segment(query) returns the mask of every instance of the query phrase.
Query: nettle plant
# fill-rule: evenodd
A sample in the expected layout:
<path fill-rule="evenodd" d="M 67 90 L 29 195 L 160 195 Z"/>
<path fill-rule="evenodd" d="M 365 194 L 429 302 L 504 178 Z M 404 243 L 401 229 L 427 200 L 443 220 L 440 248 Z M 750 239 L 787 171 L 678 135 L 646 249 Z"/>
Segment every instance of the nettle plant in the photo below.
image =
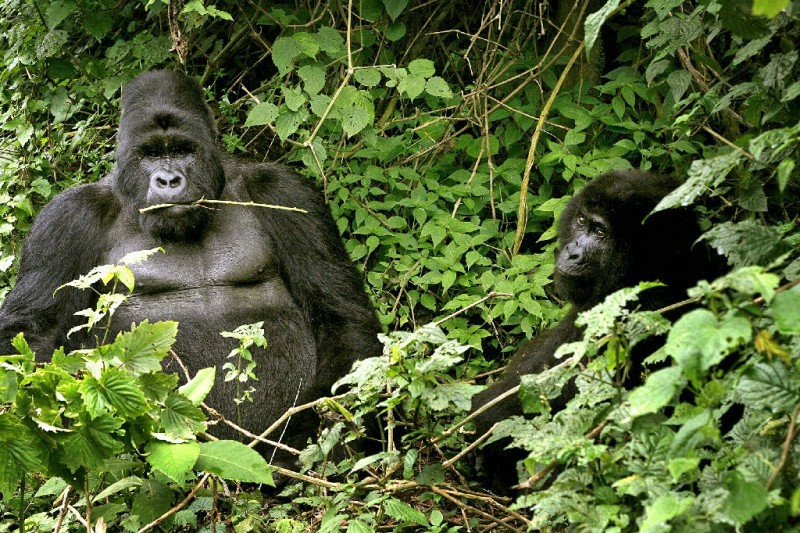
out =
<path fill-rule="evenodd" d="M 177 322 L 139 323 L 111 340 L 105 338 L 115 309 L 127 298 L 119 289 L 133 290 L 135 281 L 128 265 L 144 260 L 156 250 L 125 255 L 118 264 L 100 266 L 58 290 L 93 290 L 99 293 L 96 307 L 79 312 L 88 319 L 82 326 L 98 337 L 98 346 L 68 353 L 58 349 L 46 364 L 39 364 L 21 333 L 12 343 L 19 353 L 0 357 L 0 488 L 5 502 L 11 503 L 16 492 L 19 499 L 18 525 L 22 531 L 25 522 L 42 527 L 79 522 L 85 525 L 119 522 L 127 531 L 174 523 L 175 506 L 181 493 L 193 484 L 199 489 L 211 474 L 230 480 L 273 485 L 271 468 L 257 452 L 240 442 L 225 440 L 197 441 L 197 436 L 207 430 L 207 418 L 200 406 L 215 382 L 214 368 L 203 369 L 179 387 L 179 375 L 162 373 L 162 362 L 169 354 L 177 333 Z M 26 517 L 27 499 L 42 498 L 55 494 L 60 506 Z M 27 491 L 28 482 L 43 477 L 50 479 L 33 494 Z M 82 494 L 82 499 L 70 504 L 72 490 Z"/>

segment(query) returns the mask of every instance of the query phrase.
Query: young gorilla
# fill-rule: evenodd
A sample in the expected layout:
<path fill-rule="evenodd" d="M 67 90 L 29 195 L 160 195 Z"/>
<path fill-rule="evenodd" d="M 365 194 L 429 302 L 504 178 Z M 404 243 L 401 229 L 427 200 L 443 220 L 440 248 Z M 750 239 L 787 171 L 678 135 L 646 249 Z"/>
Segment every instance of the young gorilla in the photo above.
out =
<path fill-rule="evenodd" d="M 680 183 L 672 177 L 650 175 L 636 171 L 614 171 L 599 177 L 587 185 L 571 199 L 560 218 L 559 231 L 560 250 L 557 254 L 554 279 L 556 290 L 562 298 L 573 304 L 566 317 L 557 325 L 523 344 L 497 381 L 473 399 L 472 410 L 476 410 L 520 383 L 520 375 L 540 373 L 560 362 L 553 356 L 560 345 L 580 340 L 583 332 L 575 324 L 577 315 L 601 302 L 608 294 L 641 281 L 662 281 L 666 286 L 645 291 L 640 298 L 641 308 L 653 310 L 685 298 L 685 290 L 698 280 L 714 274 L 716 268 L 703 246 L 692 247 L 701 233 L 695 216 L 687 208 L 662 211 L 645 218 L 665 195 Z M 509 466 L 492 469 L 494 486 L 500 491 L 518 482 L 514 462 L 522 455 L 503 448 L 506 443 L 495 443 L 484 448 L 490 464 Z M 513 395 L 475 417 L 475 424 L 479 435 L 488 431 L 493 424 L 505 418 L 523 413 L 518 396 Z M 571 382 L 550 405 L 557 412 L 577 393 Z"/>
<path fill-rule="evenodd" d="M 132 251 L 163 247 L 164 251 L 133 267 L 137 287 L 127 302 L 113 317 L 114 334 L 142 321 L 175 320 L 180 323 L 175 349 L 193 374 L 203 367 L 217 366 L 217 383 L 205 402 L 257 435 L 294 404 L 302 404 L 329 393 L 333 383 L 350 369 L 353 361 L 382 352 L 377 337 L 380 327 L 359 275 L 349 259 L 323 197 L 309 181 L 282 166 L 235 159 L 221 152 L 216 142 L 217 130 L 201 88 L 192 78 L 178 72 L 156 71 L 142 74 L 125 87 L 115 170 L 99 182 L 77 186 L 57 196 L 42 210 L 23 246 L 18 281 L 0 309 L 0 353 L 12 353 L 10 341 L 21 330 L 41 360 L 47 360 L 58 345 L 71 350 L 93 342 L 86 335 L 66 337 L 67 330 L 83 321 L 72 314 L 95 303 L 93 293 L 66 287 L 53 294 L 56 288 L 99 265 L 113 263 Z M 223 381 L 222 365 L 237 342 L 218 333 L 263 320 L 269 347 L 253 352 L 258 378 L 252 404 L 244 402 L 240 421 L 235 408 L 236 383 Z M 287 444 L 301 448 L 317 426 L 314 416 L 294 417 L 287 433 Z M 306 214 L 266 208 L 224 205 L 207 207 L 192 203 L 202 198 L 271 204 L 306 209 Z M 213 431 L 219 437 L 236 438 L 230 427 L 219 423 Z M 166 203 L 179 205 L 140 213 L 139 209 Z"/>

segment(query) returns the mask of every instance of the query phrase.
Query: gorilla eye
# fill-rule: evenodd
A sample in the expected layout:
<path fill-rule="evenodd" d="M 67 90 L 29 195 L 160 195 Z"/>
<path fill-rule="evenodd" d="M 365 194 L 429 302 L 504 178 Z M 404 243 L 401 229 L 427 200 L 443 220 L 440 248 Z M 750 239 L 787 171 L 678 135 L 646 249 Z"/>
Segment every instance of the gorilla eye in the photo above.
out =
<path fill-rule="evenodd" d="M 142 156 L 152 158 L 156 158 L 161 156 L 161 151 L 158 147 L 150 145 L 143 145 L 140 150 Z"/>
<path fill-rule="evenodd" d="M 580 226 L 584 226 L 586 223 L 586 217 L 583 215 L 579 215 L 576 219 L 577 224 Z"/>
<path fill-rule="evenodd" d="M 188 155 L 194 152 L 194 147 L 189 143 L 177 143 L 170 147 L 170 154 L 177 155 Z"/>

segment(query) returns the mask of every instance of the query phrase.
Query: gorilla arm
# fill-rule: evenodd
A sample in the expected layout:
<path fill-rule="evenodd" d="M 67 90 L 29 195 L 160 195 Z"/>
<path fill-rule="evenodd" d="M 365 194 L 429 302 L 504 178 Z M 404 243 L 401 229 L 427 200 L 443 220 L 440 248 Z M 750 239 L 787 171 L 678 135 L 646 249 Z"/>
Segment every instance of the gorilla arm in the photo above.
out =
<path fill-rule="evenodd" d="M 317 332 L 316 344 L 318 361 L 316 377 L 316 390 L 319 395 L 328 395 L 334 381 L 350 370 L 353 361 L 381 354 L 382 348 L 377 336 L 381 329 L 363 285 L 363 281 L 345 250 L 336 225 L 321 194 L 309 180 L 280 165 L 265 164 L 258 167 L 264 170 L 247 181 L 248 194 L 255 202 L 307 209 L 308 214 L 267 209 L 258 215 L 276 248 L 281 274 L 292 296 Z"/>
<path fill-rule="evenodd" d="M 58 287 L 86 273 L 98 264 L 106 242 L 103 229 L 109 224 L 105 219 L 117 212 L 112 195 L 100 183 L 74 187 L 64 192 L 48 203 L 37 217 L 22 247 L 19 271 L 15 287 L 7 296 L 0 311 L 0 353 L 12 353 L 10 342 L 20 331 L 24 332 L 27 340 L 39 360 L 49 361 L 54 349 L 62 345 L 70 349 L 79 346 L 80 336 L 67 340 L 66 332 L 79 322 L 74 316 L 75 312 L 91 306 L 95 295 L 90 291 L 83 291 L 68 287 L 55 292 Z"/>
<path fill-rule="evenodd" d="M 578 310 L 573 306 L 565 317 L 556 326 L 539 334 L 524 344 L 512 358 L 504 372 L 491 386 L 474 397 L 472 403 L 473 412 L 503 393 L 520 384 L 520 376 L 530 374 L 537 374 L 560 363 L 553 355 L 562 344 L 581 340 L 581 330 L 574 325 Z M 485 433 L 496 422 L 511 416 L 522 415 L 522 408 L 518 395 L 513 395 L 494 405 L 476 417 L 475 422 L 478 435 Z M 570 383 L 563 388 L 561 396 L 554 401 L 552 406 L 555 411 L 562 409 L 568 399 L 575 395 L 574 385 Z"/>

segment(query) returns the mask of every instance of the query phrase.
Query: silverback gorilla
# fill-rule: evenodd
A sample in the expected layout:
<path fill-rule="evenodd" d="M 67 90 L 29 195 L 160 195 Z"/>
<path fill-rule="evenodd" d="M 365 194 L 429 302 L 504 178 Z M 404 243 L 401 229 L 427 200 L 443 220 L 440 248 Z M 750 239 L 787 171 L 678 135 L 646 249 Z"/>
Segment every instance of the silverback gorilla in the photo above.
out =
<path fill-rule="evenodd" d="M 641 281 L 662 281 L 666 286 L 642 292 L 640 303 L 643 309 L 654 310 L 685 298 L 685 290 L 699 280 L 716 274 L 718 264 L 703 246 L 693 246 L 701 233 L 695 216 L 687 209 L 673 209 L 648 215 L 661 199 L 680 184 L 672 177 L 651 175 L 636 171 L 614 171 L 603 175 L 588 184 L 572 198 L 560 216 L 559 227 L 559 251 L 556 258 L 554 281 L 557 293 L 572 305 L 566 317 L 552 329 L 543 332 L 521 346 L 497 381 L 473 399 L 472 410 L 476 410 L 504 392 L 519 384 L 521 375 L 538 373 L 558 363 L 554 355 L 559 345 L 582 339 L 582 330 L 575 325 L 577 315 L 601 302 L 608 294 Z M 485 446 L 485 453 L 491 464 L 496 465 L 490 473 L 495 489 L 502 492 L 518 481 L 513 459 L 523 458 L 520 454 L 503 448 L 507 441 Z M 485 433 L 496 422 L 506 417 L 523 414 L 519 398 L 513 395 L 475 417 L 478 435 Z M 559 411 L 576 392 L 571 382 L 563 389 L 560 397 L 550 403 L 554 411 Z M 630 373 L 634 380 L 641 369 L 634 368 Z"/>
<path fill-rule="evenodd" d="M 347 256 L 335 224 L 321 194 L 308 181 L 285 167 L 236 159 L 221 153 L 216 141 L 217 129 L 201 88 L 192 78 L 178 72 L 156 71 L 140 74 L 124 90 L 115 169 L 99 182 L 77 186 L 55 197 L 38 216 L 23 246 L 17 283 L 0 309 L 0 353 L 11 353 L 10 339 L 22 330 L 41 360 L 48 360 L 56 346 L 74 349 L 91 342 L 86 336 L 65 334 L 77 322 L 72 313 L 95 304 L 91 292 L 65 288 L 53 295 L 56 288 L 101 264 L 114 263 L 129 252 L 162 246 L 165 252 L 133 267 L 137 288 L 112 321 L 118 331 L 142 321 L 178 320 L 179 334 L 174 348 L 193 373 L 204 367 L 217 366 L 217 384 L 205 401 L 235 421 L 235 383 L 222 381 L 220 368 L 237 341 L 219 335 L 240 325 L 263 321 L 269 347 L 254 354 L 258 378 L 252 404 L 243 404 L 240 425 L 258 434 L 295 403 L 300 404 L 328 394 L 334 381 L 347 372 L 355 360 L 380 354 L 379 325 L 358 273 Z M 300 448 L 317 426 L 312 415 L 293 419 L 287 434 L 287 444 Z M 307 214 L 266 208 L 224 205 L 212 209 L 192 203 L 202 198 L 261 203 L 302 208 Z M 222 437 L 236 437 L 221 424 L 212 432 Z M 141 208 L 166 203 L 179 205 L 140 213 Z"/>

